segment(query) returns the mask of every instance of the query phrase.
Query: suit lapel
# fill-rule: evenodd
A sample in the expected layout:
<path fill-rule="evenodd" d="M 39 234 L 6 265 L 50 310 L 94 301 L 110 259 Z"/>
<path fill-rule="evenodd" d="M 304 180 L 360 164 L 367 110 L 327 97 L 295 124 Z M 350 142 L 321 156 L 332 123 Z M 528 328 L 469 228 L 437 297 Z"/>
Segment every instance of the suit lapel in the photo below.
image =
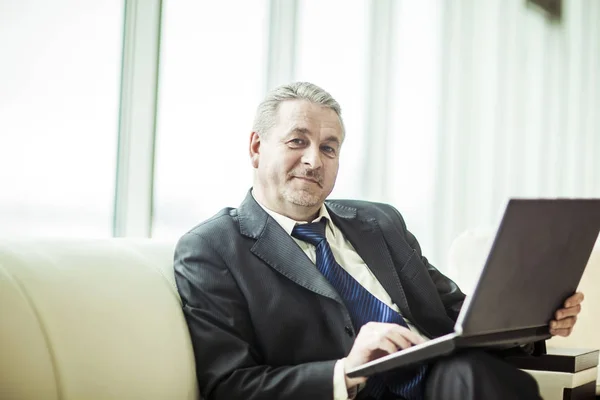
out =
<path fill-rule="evenodd" d="M 334 223 L 343 233 L 375 276 L 405 317 L 414 321 L 412 314 L 409 308 L 405 293 L 401 283 L 380 227 L 375 219 L 362 219 L 357 216 L 357 210 L 339 206 L 337 204 L 328 202 L 327 205 Z"/>
<path fill-rule="evenodd" d="M 343 302 L 336 291 L 296 243 L 283 229 L 278 223 L 271 218 L 267 219 L 265 229 L 252 248 L 251 251 L 269 265 L 287 278 L 313 292 L 330 298 L 343 304 Z"/>
<path fill-rule="evenodd" d="M 264 262 L 284 276 L 299 285 L 315 293 L 332 299 L 343 305 L 344 303 L 337 292 L 285 230 L 261 208 L 249 192 L 246 198 L 238 209 L 238 215 L 240 226 L 240 232 L 244 235 L 256 239 L 250 251 Z"/>
<path fill-rule="evenodd" d="M 310 291 L 332 299 L 343 305 L 343 301 L 337 292 L 320 272 L 296 243 L 278 223 L 269 216 L 249 193 L 238 209 L 238 215 L 240 226 L 240 231 L 243 235 L 256 239 L 250 251 L 271 267 L 287 278 Z M 406 296 L 384 238 L 383 233 L 376 220 L 372 219 L 363 219 L 357 216 L 357 209 L 327 202 L 326 205 L 334 224 L 340 229 L 353 246 L 405 317 L 414 320 L 413 316 L 408 306 Z"/>

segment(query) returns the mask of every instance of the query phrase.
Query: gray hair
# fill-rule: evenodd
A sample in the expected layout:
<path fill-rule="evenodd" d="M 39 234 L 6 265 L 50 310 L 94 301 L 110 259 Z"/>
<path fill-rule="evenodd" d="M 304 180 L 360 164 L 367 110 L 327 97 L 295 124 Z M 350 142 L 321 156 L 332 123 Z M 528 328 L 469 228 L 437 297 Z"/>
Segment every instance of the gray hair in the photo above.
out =
<path fill-rule="evenodd" d="M 279 104 L 284 101 L 302 99 L 324 106 L 333 110 L 338 116 L 342 129 L 342 136 L 345 136 L 345 129 L 341 113 L 341 108 L 338 102 L 327 92 L 318 86 L 308 82 L 296 82 L 280 86 L 268 92 L 264 100 L 258 106 L 253 126 L 253 131 L 258 133 L 260 136 L 265 135 L 275 125 Z"/>

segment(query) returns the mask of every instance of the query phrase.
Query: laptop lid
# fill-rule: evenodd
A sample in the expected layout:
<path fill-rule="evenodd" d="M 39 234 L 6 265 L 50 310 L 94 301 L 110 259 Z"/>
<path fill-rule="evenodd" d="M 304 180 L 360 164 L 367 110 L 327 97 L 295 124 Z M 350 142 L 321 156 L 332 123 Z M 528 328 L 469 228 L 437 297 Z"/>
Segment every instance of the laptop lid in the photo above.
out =
<path fill-rule="evenodd" d="M 575 292 L 600 231 L 600 199 L 511 199 L 508 204 L 487 260 L 472 295 L 467 297 L 457 321 L 455 328 L 462 336 L 487 335 L 504 332 L 521 331 L 539 334 L 541 326 L 547 331 L 548 322 L 554 318 L 554 312 L 561 307 L 565 299 Z"/>

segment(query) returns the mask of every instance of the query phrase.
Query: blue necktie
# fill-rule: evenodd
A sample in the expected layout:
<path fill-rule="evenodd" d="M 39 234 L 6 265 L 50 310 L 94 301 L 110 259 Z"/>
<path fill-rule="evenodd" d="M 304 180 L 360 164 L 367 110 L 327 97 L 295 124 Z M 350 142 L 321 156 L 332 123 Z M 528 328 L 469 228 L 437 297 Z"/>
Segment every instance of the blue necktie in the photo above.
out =
<path fill-rule="evenodd" d="M 357 332 L 365 324 L 371 321 L 393 323 L 408 327 L 402 316 L 375 297 L 359 283 L 337 263 L 325 236 L 326 220 L 322 218 L 320 222 L 305 224 L 297 224 L 292 232 L 292 236 L 316 246 L 316 265 L 319 270 L 337 291 L 343 300 L 349 312 L 354 326 Z M 401 370 L 372 376 L 363 390 L 371 397 L 377 399 L 382 397 L 386 387 L 393 393 L 409 400 L 423 399 L 423 382 L 427 369 L 425 365 L 414 368 Z"/>

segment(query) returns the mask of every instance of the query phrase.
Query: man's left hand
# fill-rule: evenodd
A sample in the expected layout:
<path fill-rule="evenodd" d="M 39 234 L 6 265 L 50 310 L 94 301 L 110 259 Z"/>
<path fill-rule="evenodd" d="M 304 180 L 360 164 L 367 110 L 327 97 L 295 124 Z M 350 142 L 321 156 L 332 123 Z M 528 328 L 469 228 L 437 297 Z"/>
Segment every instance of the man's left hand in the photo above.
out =
<path fill-rule="evenodd" d="M 564 307 L 556 311 L 554 320 L 550 321 L 550 334 L 566 337 L 570 335 L 577 320 L 577 316 L 581 310 L 581 302 L 583 301 L 584 297 L 583 293 L 578 292 L 566 299 Z"/>

